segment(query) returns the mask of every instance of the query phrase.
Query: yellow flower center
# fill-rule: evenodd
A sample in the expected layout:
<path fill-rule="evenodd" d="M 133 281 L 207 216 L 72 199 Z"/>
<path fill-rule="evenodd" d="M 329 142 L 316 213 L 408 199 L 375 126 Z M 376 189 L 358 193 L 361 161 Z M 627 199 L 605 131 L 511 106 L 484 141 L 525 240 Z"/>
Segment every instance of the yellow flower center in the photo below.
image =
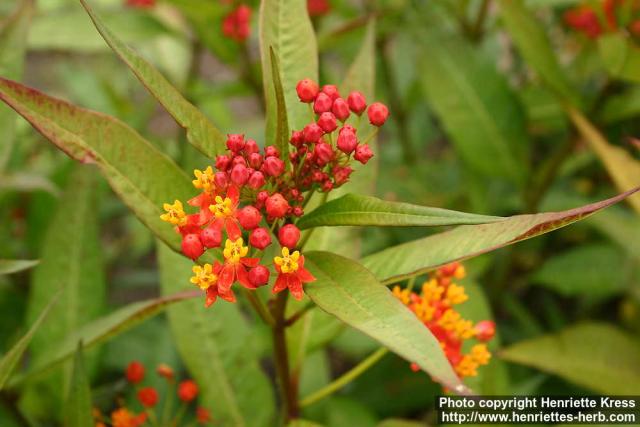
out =
<path fill-rule="evenodd" d="M 282 247 L 282 257 L 278 257 L 278 256 L 274 258 L 274 263 L 279 266 L 282 273 L 292 273 L 298 270 L 299 266 L 298 261 L 300 257 L 299 251 L 294 251 L 291 255 L 287 247 Z"/>
<path fill-rule="evenodd" d="M 238 240 L 232 241 L 228 238 L 225 243 L 225 247 L 223 251 L 223 255 L 226 261 L 230 263 L 239 263 L 241 258 L 244 258 L 248 253 L 248 247 L 243 246 L 243 239 L 241 238 L 236 239 Z"/>
<path fill-rule="evenodd" d="M 209 206 L 209 208 L 212 213 L 214 213 L 216 218 L 224 218 L 233 216 L 233 211 L 232 206 L 233 204 L 231 199 L 227 197 L 223 199 L 221 196 L 215 196 L 215 203 Z"/>
<path fill-rule="evenodd" d="M 186 214 L 184 212 L 182 203 L 178 200 L 175 200 L 173 205 L 166 203 L 162 206 L 166 212 L 160 216 L 162 220 L 178 226 L 184 226 L 187 222 Z"/>
<path fill-rule="evenodd" d="M 203 266 L 195 265 L 192 269 L 194 276 L 189 280 L 194 284 L 200 287 L 200 289 L 205 290 L 216 283 L 218 279 L 218 277 L 213 271 L 212 265 L 207 263 Z"/>
<path fill-rule="evenodd" d="M 196 169 L 194 170 L 194 174 L 196 179 L 192 181 L 193 184 L 196 189 L 201 189 L 205 191 L 210 192 L 215 188 L 214 179 L 214 173 L 212 168 L 213 167 L 209 166 L 203 171 Z"/>

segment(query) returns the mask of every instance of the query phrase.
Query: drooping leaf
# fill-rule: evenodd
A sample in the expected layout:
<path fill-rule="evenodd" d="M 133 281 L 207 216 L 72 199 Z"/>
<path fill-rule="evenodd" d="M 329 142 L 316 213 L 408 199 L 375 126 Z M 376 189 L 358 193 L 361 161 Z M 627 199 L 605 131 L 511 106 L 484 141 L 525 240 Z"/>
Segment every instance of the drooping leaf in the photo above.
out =
<path fill-rule="evenodd" d="M 420 320 L 398 300 L 366 269 L 355 261 L 327 252 L 308 252 L 306 256 L 306 265 L 317 280 L 304 286 L 305 292 L 319 307 L 351 326 L 372 337 L 408 361 L 416 363 L 440 383 L 458 393 L 464 393 L 468 390 L 459 380 L 445 356 L 438 342 Z"/>
<path fill-rule="evenodd" d="M 82 343 L 79 343 L 75 354 L 69 389 L 64 411 L 65 427 L 86 427 L 94 424 L 94 420 L 92 412 L 93 405 L 92 404 L 91 393 L 88 375 L 85 367 L 82 347 Z"/>
<path fill-rule="evenodd" d="M 605 34 L 598 38 L 598 49 L 601 59 L 609 73 L 612 77 L 638 83 L 640 80 L 640 50 L 630 38 L 621 32 L 616 32 Z"/>
<path fill-rule="evenodd" d="M 0 259 L 0 275 L 7 274 L 11 274 L 23 271 L 31 268 L 37 265 L 41 261 L 37 260 L 16 260 Z"/>
<path fill-rule="evenodd" d="M 278 60 L 289 128 L 291 130 L 300 130 L 310 119 L 307 105 L 299 101 L 295 88 L 298 81 L 308 77 L 318 82 L 318 57 L 315 33 L 308 15 L 306 0 L 265 0 L 261 2 L 259 21 L 259 35 L 264 89 L 266 104 L 266 145 L 272 145 L 276 142 L 277 114 L 277 104 L 270 58 L 270 49 L 272 48 Z"/>
<path fill-rule="evenodd" d="M 50 350 L 70 333 L 96 318 L 103 312 L 105 304 L 106 284 L 99 236 L 97 176 L 94 170 L 86 166 L 75 164 L 66 188 L 46 232 L 40 255 L 41 263 L 34 269 L 30 290 L 27 317 L 32 323 L 47 304 L 53 291 L 61 290 L 61 297 L 65 302 L 52 309 L 47 321 L 35 335 L 30 346 L 30 356 L 35 364 L 48 357 Z M 59 371 L 26 390 L 23 399 L 46 402 L 47 411 L 52 414 L 63 404 L 72 366 L 67 364 L 64 372 Z M 94 369 L 97 361 L 94 353 L 87 361 L 88 370 Z"/>
<path fill-rule="evenodd" d="M 82 341 L 87 350 L 104 342 L 134 327 L 140 323 L 160 313 L 172 304 L 200 296 L 200 292 L 182 292 L 169 296 L 133 303 L 112 312 L 81 327 L 68 335 L 58 343 L 52 346 L 49 350 L 48 356 L 32 367 L 25 374 L 9 384 L 13 386 L 33 379 L 53 368 L 70 358 L 74 353 L 78 342 Z"/>
<path fill-rule="evenodd" d="M 9 378 L 32 339 L 34 335 L 52 308 L 59 299 L 60 294 L 58 293 L 53 297 L 37 319 L 33 323 L 28 331 L 0 360 L 0 390 L 3 389 Z"/>
<path fill-rule="evenodd" d="M 420 64 L 422 75 L 421 81 L 431 105 L 461 158 L 475 173 L 490 177 L 507 178 L 517 185 L 523 186 L 528 169 L 525 155 L 528 149 L 528 140 L 524 112 L 516 96 L 510 89 L 505 77 L 496 70 L 494 61 L 488 60 L 467 41 L 458 36 L 442 32 L 433 23 L 437 19 L 426 12 L 428 22 L 416 29 L 416 40 L 421 43 L 425 53 Z"/>
<path fill-rule="evenodd" d="M 558 333 L 539 337 L 517 343 L 501 351 L 498 355 L 504 360 L 533 367 L 559 376 L 571 382 L 603 394 L 618 395 L 634 395 L 640 393 L 640 344 L 632 337 L 611 325 L 600 323 L 585 323 L 565 329 Z"/>
<path fill-rule="evenodd" d="M 429 271 L 447 263 L 472 257 L 551 231 L 583 219 L 596 212 L 622 200 L 638 190 L 635 189 L 606 200 L 566 211 L 514 216 L 491 224 L 469 225 L 457 227 L 451 230 L 389 248 L 366 257 L 361 261 L 377 278 L 389 283 L 412 275 Z"/>
<path fill-rule="evenodd" d="M 300 219 L 297 224 L 300 229 L 304 229 L 321 226 L 435 226 L 469 224 L 480 224 L 500 221 L 503 218 L 461 212 L 397 202 L 386 201 L 373 197 L 352 194 L 348 194 L 320 206 Z"/>
<path fill-rule="evenodd" d="M 226 149 L 225 143 L 226 139 L 222 133 L 193 105 L 184 98 L 154 67 L 116 37 L 102 22 L 89 6 L 85 0 L 80 0 L 97 29 L 112 49 L 127 65 L 148 90 L 186 131 L 188 141 L 204 154 L 210 157 L 223 153 Z"/>
<path fill-rule="evenodd" d="M 22 76 L 25 52 L 26 48 L 27 30 L 33 13 L 33 4 L 32 0 L 22 0 L 18 9 L 15 14 L 8 19 L 0 29 L 0 76 L 13 79 L 18 79 Z M 0 142 L 0 174 L 4 171 L 12 151 L 15 125 L 16 119 L 14 114 L 8 107 L 0 105 Z"/>
<path fill-rule="evenodd" d="M 113 189 L 147 227 L 176 250 L 180 250 L 180 239 L 171 226 L 161 220 L 162 204 L 176 199 L 187 200 L 194 195 L 188 178 L 171 159 L 159 151 L 132 129 L 115 118 L 77 107 L 58 99 L 51 97 L 15 82 L 0 77 L 0 99 L 9 105 L 27 120 L 31 125 L 72 158 L 84 163 L 95 163 L 109 182 Z"/>
<path fill-rule="evenodd" d="M 269 50 L 271 68 L 276 104 L 276 127 L 274 144 L 280 153 L 280 157 L 284 160 L 286 165 L 290 163 L 289 154 L 289 136 L 288 115 L 285 100 L 285 95 L 282 84 L 280 69 L 277 56 L 270 45 Z"/>
<path fill-rule="evenodd" d="M 558 62 L 551 47 L 548 37 L 543 28 L 537 21 L 535 16 L 527 7 L 526 2 L 506 0 L 498 0 L 500 15 L 511 37 L 529 66 L 537 73 L 547 86 L 563 99 L 570 102 L 574 105 L 579 105 L 579 99 Z"/>
<path fill-rule="evenodd" d="M 272 425 L 274 401 L 270 382 L 259 366 L 259 353 L 252 345 L 255 341 L 252 337 L 252 330 L 237 305 L 219 301 L 210 309 L 205 309 L 202 297 L 171 307 L 168 312 L 171 329 L 182 358 L 202 390 L 202 404 L 213 412 L 217 420 L 225 425 L 257 427 Z M 158 242 L 158 253 L 162 291 L 166 295 L 180 290 L 189 285 L 188 279 L 193 262 L 169 250 L 166 246 Z"/>
<path fill-rule="evenodd" d="M 640 161 L 636 160 L 626 151 L 622 148 L 610 144 L 596 127 L 581 113 L 577 110 L 572 108 L 567 108 L 567 113 L 576 127 L 590 146 L 602 161 L 609 174 L 620 191 L 626 191 L 636 187 L 640 184 Z M 636 211 L 640 214 L 640 193 L 627 198 L 627 200 Z"/>

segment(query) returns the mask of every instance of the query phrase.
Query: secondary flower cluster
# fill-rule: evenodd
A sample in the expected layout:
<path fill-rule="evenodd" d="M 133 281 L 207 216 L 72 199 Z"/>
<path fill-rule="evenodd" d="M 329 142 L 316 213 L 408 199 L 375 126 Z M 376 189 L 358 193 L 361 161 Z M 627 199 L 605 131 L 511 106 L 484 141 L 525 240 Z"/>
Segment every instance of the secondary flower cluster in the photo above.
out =
<path fill-rule="evenodd" d="M 164 408 L 161 412 L 163 419 L 158 419 L 155 409 L 160 400 L 159 394 L 155 388 L 142 386 L 145 376 L 145 368 L 140 362 L 134 361 L 129 364 L 126 370 L 126 377 L 129 383 L 136 387 L 138 403 L 145 409 L 137 414 L 123 406 L 117 409 L 111 413 L 110 419 L 103 416 L 98 410 L 94 408 L 94 417 L 96 421 L 95 427 L 104 427 L 108 424 L 114 427 L 140 427 L 148 425 L 158 425 L 158 421 L 167 425 L 179 425 L 186 409 L 189 404 L 196 400 L 198 393 L 198 386 L 193 380 L 187 380 L 177 383 L 172 369 L 164 364 L 159 365 L 156 370 L 157 374 L 166 380 L 170 390 L 174 391 L 178 398 L 180 406 L 172 416 L 172 400 L 170 396 L 166 395 L 163 402 Z M 201 407 L 196 407 L 195 422 L 201 425 L 210 424 L 211 420 L 209 412 Z"/>
<path fill-rule="evenodd" d="M 222 31 L 224 36 L 233 40 L 239 43 L 244 42 L 249 36 L 251 31 L 250 24 L 252 12 L 251 7 L 245 4 L 240 4 L 232 10 L 223 18 L 222 25 Z"/>
<path fill-rule="evenodd" d="M 564 20 L 568 26 L 584 34 L 591 39 L 595 39 L 604 33 L 618 30 L 620 28 L 627 28 L 630 33 L 636 36 L 640 36 L 640 1 L 636 0 L 603 0 L 600 8 L 594 8 L 591 3 L 584 4 L 568 10 L 564 13 Z"/>
<path fill-rule="evenodd" d="M 393 290 L 394 295 L 418 317 L 438 340 L 446 356 L 458 375 L 462 378 L 477 375 L 477 368 L 488 363 L 491 356 L 485 343 L 495 335 L 495 324 L 491 321 L 485 320 L 474 325 L 472 321 L 464 319 L 453 307 L 463 303 L 468 299 L 463 286 L 454 283 L 454 279 L 461 279 L 465 277 L 464 266 L 458 263 L 452 263 L 437 270 L 423 285 L 420 294 L 396 286 Z M 473 345 L 468 353 L 463 353 L 463 342 L 474 338 L 481 343 Z M 418 370 L 418 366 L 412 363 L 412 369 Z"/>
<path fill-rule="evenodd" d="M 278 275 L 273 287 L 274 294 L 288 288 L 294 298 L 303 298 L 303 284 L 316 280 L 304 267 L 305 258 L 298 249 L 301 233 L 294 223 L 303 214 L 305 205 L 315 191 L 327 192 L 346 183 L 353 170 L 350 166 L 353 159 L 364 164 L 374 155 L 366 141 L 371 139 L 390 114 L 385 106 L 377 102 L 367 107 L 364 95 L 352 91 L 345 101 L 334 85 L 325 85 L 321 90 L 317 83 L 305 78 L 297 84 L 297 91 L 301 102 L 312 104 L 313 120 L 302 130 L 293 132 L 290 141 L 293 150 L 287 155 L 273 146 L 267 146 L 261 151 L 255 141 L 240 134 L 229 134 L 226 143 L 227 153 L 216 157 L 215 167 L 209 166 L 203 170 L 194 170 L 193 186 L 202 193 L 186 202 L 198 212 L 187 214 L 181 201 L 175 200 L 173 204 L 165 203 L 162 219 L 173 225 L 182 236 L 182 252 L 196 262 L 208 249 L 222 250 L 222 262 L 195 264 L 191 282 L 206 292 L 206 306 L 213 304 L 219 297 L 230 302 L 236 299 L 232 286 L 236 282 L 250 290 L 268 284 L 271 273 L 268 263 L 261 263 L 264 250 L 272 244 L 272 233 L 280 243 L 279 256 L 273 257 L 273 267 Z M 346 122 L 351 117 L 358 119 L 366 111 L 370 121 L 376 128 L 364 142 L 359 141 L 356 128 Z"/>

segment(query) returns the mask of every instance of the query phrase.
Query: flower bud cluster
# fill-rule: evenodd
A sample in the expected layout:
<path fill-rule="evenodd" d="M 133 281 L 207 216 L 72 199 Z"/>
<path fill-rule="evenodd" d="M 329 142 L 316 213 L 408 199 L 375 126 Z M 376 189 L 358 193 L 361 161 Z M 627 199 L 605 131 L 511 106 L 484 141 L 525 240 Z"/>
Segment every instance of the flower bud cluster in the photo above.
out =
<path fill-rule="evenodd" d="M 633 36 L 640 36 L 640 3 L 636 0 L 605 0 L 598 3 L 590 2 L 577 6 L 566 11 L 564 15 L 564 21 L 571 28 L 582 33 L 590 39 L 596 39 L 605 33 L 615 31 L 622 28 L 626 28 Z"/>
<path fill-rule="evenodd" d="M 245 4 L 240 4 L 225 16 L 222 22 L 222 32 L 224 36 L 237 42 L 240 43 L 244 42 L 249 36 L 251 32 L 250 24 L 251 20 L 252 11 L 251 7 Z"/>
<path fill-rule="evenodd" d="M 464 266 L 458 263 L 451 263 L 440 268 L 423 284 L 420 294 L 395 286 L 392 293 L 417 316 L 438 340 L 447 358 L 460 377 L 476 376 L 478 367 L 489 362 L 491 355 L 485 343 L 492 339 L 495 334 L 495 323 L 486 319 L 474 325 L 472 321 L 464 319 L 454 307 L 468 300 L 464 287 L 453 282 L 465 277 Z M 463 343 L 471 338 L 480 342 L 471 347 L 470 352 L 463 354 Z M 413 364 L 412 369 L 418 370 L 417 365 Z"/>

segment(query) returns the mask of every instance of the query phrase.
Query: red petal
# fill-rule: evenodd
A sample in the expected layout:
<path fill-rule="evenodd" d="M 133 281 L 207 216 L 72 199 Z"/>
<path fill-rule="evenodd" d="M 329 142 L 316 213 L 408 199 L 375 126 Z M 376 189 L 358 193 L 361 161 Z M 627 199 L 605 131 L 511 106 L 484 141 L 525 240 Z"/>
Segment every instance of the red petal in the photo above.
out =
<path fill-rule="evenodd" d="M 228 290 L 227 292 L 221 292 L 219 293 L 219 297 L 229 302 L 234 303 L 236 302 L 236 298 L 235 295 L 232 290 Z"/>
<path fill-rule="evenodd" d="M 296 274 L 299 279 L 304 283 L 312 282 L 316 280 L 316 279 L 308 270 L 301 266 L 297 270 Z"/>
<path fill-rule="evenodd" d="M 225 227 L 229 238 L 230 239 L 234 241 L 242 236 L 242 235 L 238 222 L 235 218 L 228 218 L 224 220 Z"/>
<path fill-rule="evenodd" d="M 289 275 L 282 273 L 280 273 L 277 278 L 272 290 L 272 293 L 276 293 L 280 292 L 288 287 L 287 280 L 287 276 Z"/>
<path fill-rule="evenodd" d="M 235 271 L 234 266 L 226 265 L 221 270 L 218 282 L 219 292 L 221 293 L 225 293 L 229 291 L 231 287 L 235 280 Z"/>
<path fill-rule="evenodd" d="M 302 286 L 302 282 L 298 276 L 294 275 L 290 275 L 288 279 L 288 286 L 292 296 L 297 300 L 301 300 L 303 298 L 304 294 Z"/>
<path fill-rule="evenodd" d="M 252 267 L 250 268 L 256 267 L 259 263 L 260 259 L 258 258 L 242 258 L 241 261 L 241 263 L 248 267 Z"/>
<path fill-rule="evenodd" d="M 205 307 L 210 307 L 216 300 L 218 296 L 218 290 L 217 286 L 211 286 L 206 290 L 206 294 Z"/>
<path fill-rule="evenodd" d="M 202 201 L 204 197 L 205 199 L 205 193 L 202 193 L 190 199 L 186 202 L 191 206 L 198 207 L 202 206 Z"/>
<path fill-rule="evenodd" d="M 239 282 L 244 286 L 249 289 L 256 289 L 257 287 L 250 282 L 248 276 L 247 272 L 245 268 L 242 264 L 238 264 L 236 267 L 236 274 Z"/>
<path fill-rule="evenodd" d="M 236 186 L 232 185 L 233 186 L 230 186 L 227 193 L 227 197 L 230 198 L 233 203 L 234 207 L 237 206 L 239 200 L 239 196 L 240 194 L 239 190 Z"/>

